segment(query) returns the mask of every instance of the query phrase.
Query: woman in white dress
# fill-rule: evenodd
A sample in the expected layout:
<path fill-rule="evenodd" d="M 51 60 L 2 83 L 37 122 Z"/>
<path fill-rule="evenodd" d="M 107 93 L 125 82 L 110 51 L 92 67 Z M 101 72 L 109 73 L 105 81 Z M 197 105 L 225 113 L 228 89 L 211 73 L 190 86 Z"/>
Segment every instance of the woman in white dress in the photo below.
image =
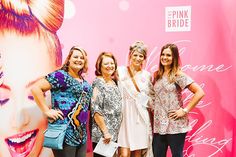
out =
<path fill-rule="evenodd" d="M 123 101 L 122 104 L 122 113 L 123 117 L 120 130 L 118 137 L 118 143 L 120 147 L 120 157 L 130 157 L 132 153 L 132 155 L 136 157 L 141 157 L 144 151 L 145 152 L 145 156 L 152 157 L 151 145 L 152 139 L 152 134 L 151 125 L 149 117 L 148 108 L 150 108 L 150 101 L 152 101 L 151 97 L 151 93 L 153 93 L 153 89 L 151 81 L 151 74 L 142 68 L 147 56 L 147 49 L 143 42 L 139 41 L 130 46 L 129 59 L 129 64 L 127 67 L 123 66 L 118 68 L 119 82 L 119 87 L 121 91 Z"/>

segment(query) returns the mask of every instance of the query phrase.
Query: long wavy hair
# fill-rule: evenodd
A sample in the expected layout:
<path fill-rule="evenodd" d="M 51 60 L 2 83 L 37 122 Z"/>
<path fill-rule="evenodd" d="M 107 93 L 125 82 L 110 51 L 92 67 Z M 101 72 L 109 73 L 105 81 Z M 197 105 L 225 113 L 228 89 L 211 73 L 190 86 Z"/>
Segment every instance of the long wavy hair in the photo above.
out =
<path fill-rule="evenodd" d="M 85 62 L 84 65 L 83 69 L 79 71 L 78 75 L 81 75 L 82 73 L 86 73 L 88 69 L 88 63 L 87 54 L 85 50 L 78 46 L 73 46 L 70 50 L 68 55 L 64 63 L 61 68 L 63 70 L 67 72 L 68 72 L 69 68 L 70 61 L 69 63 L 69 61 L 74 51 L 78 51 L 81 52 L 84 57 Z"/>
<path fill-rule="evenodd" d="M 164 67 L 161 62 L 161 56 L 164 50 L 166 49 L 170 49 L 172 53 L 172 58 L 173 56 L 170 72 L 168 74 L 168 78 L 169 82 L 174 82 L 176 77 L 177 72 L 180 70 L 180 65 L 181 61 L 180 60 L 178 47 L 174 44 L 171 44 L 169 43 L 167 44 L 162 47 L 160 55 L 159 68 L 154 74 L 154 78 L 153 83 L 154 83 L 159 79 L 163 77 L 164 71 Z"/>
<path fill-rule="evenodd" d="M 113 74 L 112 75 L 112 79 L 117 83 L 118 78 L 117 73 L 117 61 L 114 55 L 110 52 L 103 52 L 98 56 L 95 67 L 96 68 L 95 73 L 96 76 L 102 76 L 101 68 L 102 66 L 102 62 L 104 58 L 104 57 L 108 57 L 112 58 L 115 64 L 115 70 Z"/>

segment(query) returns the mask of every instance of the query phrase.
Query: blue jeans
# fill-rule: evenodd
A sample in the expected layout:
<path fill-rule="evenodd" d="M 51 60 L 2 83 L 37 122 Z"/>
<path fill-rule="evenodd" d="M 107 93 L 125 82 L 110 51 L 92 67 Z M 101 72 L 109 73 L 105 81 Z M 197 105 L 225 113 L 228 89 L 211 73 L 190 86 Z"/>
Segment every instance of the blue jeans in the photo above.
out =
<path fill-rule="evenodd" d="M 154 134 L 153 139 L 153 144 L 152 142 L 153 150 L 154 157 L 166 157 L 166 153 L 169 145 L 171 150 L 172 156 L 173 157 L 183 157 L 183 151 L 185 139 L 187 133 L 180 133 L 178 134 L 165 134 L 167 135 Z"/>

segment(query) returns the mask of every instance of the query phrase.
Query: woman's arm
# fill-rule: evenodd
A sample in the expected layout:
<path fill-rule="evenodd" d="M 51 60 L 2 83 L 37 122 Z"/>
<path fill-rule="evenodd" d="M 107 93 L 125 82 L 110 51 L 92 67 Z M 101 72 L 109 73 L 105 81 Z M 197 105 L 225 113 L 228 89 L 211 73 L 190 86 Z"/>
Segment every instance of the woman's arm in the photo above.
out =
<path fill-rule="evenodd" d="M 105 143 L 109 143 L 109 142 L 111 138 L 111 136 L 106 126 L 103 116 L 96 112 L 94 115 L 94 119 L 96 123 L 102 132 L 104 137 L 104 141 Z"/>
<path fill-rule="evenodd" d="M 149 101 L 149 105 L 148 105 L 151 110 L 153 111 L 154 110 L 154 106 L 155 94 L 154 87 L 152 83 L 152 78 L 150 74 L 149 78 L 148 89 L 149 89 L 148 96 L 150 97 Z"/>
<path fill-rule="evenodd" d="M 202 88 L 196 83 L 193 83 L 189 85 L 188 88 L 194 95 L 191 100 L 185 108 L 186 110 L 185 112 L 187 113 L 193 109 L 204 96 L 205 94 Z"/>
<path fill-rule="evenodd" d="M 63 114 L 60 110 L 56 110 L 50 109 L 46 103 L 46 101 L 44 95 L 45 92 L 51 89 L 51 86 L 48 81 L 44 78 L 43 78 L 39 80 L 33 85 L 33 86 L 31 90 L 33 96 L 36 103 L 41 110 L 48 118 L 53 120 L 54 121 L 58 119 L 59 118 L 63 119 Z"/>
<path fill-rule="evenodd" d="M 204 96 L 205 94 L 202 88 L 196 83 L 192 83 L 187 87 L 194 95 L 191 100 L 188 104 L 183 110 L 183 108 L 177 109 L 179 110 L 169 112 L 169 116 L 171 119 L 175 119 L 175 120 L 186 115 L 187 113 L 193 109 Z"/>
<path fill-rule="evenodd" d="M 96 123 L 102 132 L 104 137 L 104 141 L 105 143 L 109 143 L 111 138 L 111 136 L 107 127 L 106 126 L 103 115 L 102 114 L 102 109 L 101 107 L 103 102 L 101 97 L 101 93 L 98 89 L 98 88 L 95 87 L 93 90 L 92 104 L 91 105 L 92 109 L 94 113 L 93 113 L 94 115 L 93 116 Z"/>

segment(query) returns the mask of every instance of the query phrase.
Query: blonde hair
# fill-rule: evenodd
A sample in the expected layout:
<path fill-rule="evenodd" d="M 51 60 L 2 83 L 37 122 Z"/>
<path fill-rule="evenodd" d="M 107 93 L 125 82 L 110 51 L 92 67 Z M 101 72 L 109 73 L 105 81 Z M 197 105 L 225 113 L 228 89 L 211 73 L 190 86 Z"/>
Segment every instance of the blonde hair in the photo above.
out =
<path fill-rule="evenodd" d="M 22 37 L 27 36 L 25 37 L 32 35 L 39 40 L 45 41 L 46 47 L 47 47 L 47 51 L 52 61 L 57 67 L 61 66 L 62 58 L 61 45 L 56 32 L 61 26 L 63 21 L 64 13 L 64 0 L 50 1 L 46 4 L 39 1 L 22 1 L 16 0 L 18 1 L 6 0 L 0 0 L 0 36 L 6 32 L 13 32 Z"/>
<path fill-rule="evenodd" d="M 144 43 L 144 42 L 141 41 L 137 41 L 135 42 L 131 45 L 129 51 L 130 49 L 129 54 L 129 60 L 131 56 L 134 52 L 138 52 L 144 55 L 144 59 L 148 58 L 147 57 L 147 47 Z"/>

